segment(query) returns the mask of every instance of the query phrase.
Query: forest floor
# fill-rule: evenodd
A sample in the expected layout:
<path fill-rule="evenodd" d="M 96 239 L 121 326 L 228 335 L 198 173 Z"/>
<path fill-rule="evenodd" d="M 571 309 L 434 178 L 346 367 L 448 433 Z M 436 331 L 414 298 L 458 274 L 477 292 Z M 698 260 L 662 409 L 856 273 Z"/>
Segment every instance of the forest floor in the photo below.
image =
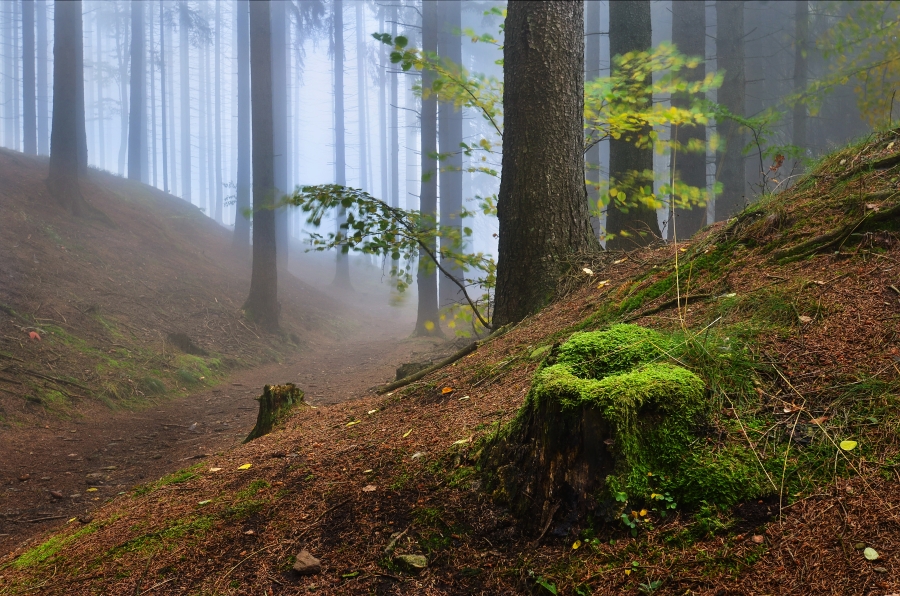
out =
<path fill-rule="evenodd" d="M 4 215 L 0 238 L 0 446 L 0 551 L 5 553 L 72 518 L 90 519 L 92 510 L 112 496 L 239 444 L 256 423 L 257 398 L 265 384 L 293 382 L 303 387 L 308 404 L 330 404 L 350 399 L 393 377 L 399 364 L 431 360 L 454 349 L 453 342 L 408 336 L 413 324 L 408 309 L 388 307 L 388 292 L 371 280 L 381 274 L 356 265 L 358 293 L 337 297 L 290 278 L 280 284 L 285 332 L 272 340 L 238 315 L 249 274 L 246 255 L 230 249 L 230 233 L 211 222 L 199 210 L 160 192 L 94 171 L 82 190 L 107 220 L 75 221 L 50 203 L 43 184 L 47 162 L 0 150 L 0 207 Z M 292 267 L 308 276 L 329 263 L 294 250 Z M 189 355 L 169 341 L 168 334 L 183 332 L 199 351 Z"/>
<path fill-rule="evenodd" d="M 768 196 L 731 221 L 710 227 L 686 243 L 584 257 L 562 282 L 557 301 L 456 362 L 392 393 L 377 395 L 361 390 L 389 376 L 359 382 L 356 398 L 326 406 L 301 405 L 272 434 L 183 465 L 181 470 L 99 503 L 89 518 L 71 520 L 63 529 L 21 545 L 0 560 L 0 594 L 360 594 L 554 594 L 842 595 L 893 596 L 900 592 L 900 216 L 900 131 L 887 131 L 827 157 L 784 194 Z M 698 348 L 675 361 L 700 377 L 707 386 L 710 412 L 696 448 L 709 449 L 737 474 L 753 472 L 763 480 L 754 498 L 661 509 L 640 503 L 616 517 L 577 524 L 551 516 L 543 532 L 528 533 L 496 494 L 484 490 L 492 476 L 482 457 L 521 408 L 536 372 L 575 331 L 600 331 L 624 321 L 650 327 Z M 292 570 L 308 553 L 321 560 L 321 568 L 306 576 Z M 749 455 L 744 461 L 726 457 L 737 450 Z M 186 425 L 195 418 L 186 414 L 175 422 Z"/>

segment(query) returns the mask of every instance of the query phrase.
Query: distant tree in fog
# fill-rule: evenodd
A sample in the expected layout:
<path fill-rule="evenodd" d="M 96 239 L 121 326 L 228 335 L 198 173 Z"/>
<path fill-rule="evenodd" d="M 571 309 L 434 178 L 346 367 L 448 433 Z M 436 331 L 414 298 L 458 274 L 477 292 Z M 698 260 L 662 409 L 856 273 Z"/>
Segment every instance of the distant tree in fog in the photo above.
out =
<path fill-rule="evenodd" d="M 343 0 L 333 0 L 332 11 L 332 31 L 334 112 L 335 183 L 342 186 L 346 186 L 346 161 L 344 107 L 344 42 L 343 17 Z M 332 285 L 339 288 L 350 288 L 349 258 L 346 252 L 341 251 L 337 254 L 336 263 L 336 273 Z M 343 223 L 344 211 L 342 208 L 338 216 L 338 227 Z"/>
<path fill-rule="evenodd" d="M 145 70 L 144 2 L 138 1 L 130 3 L 131 17 L 131 41 L 130 54 L 131 58 L 130 81 L 130 100 L 128 142 L 128 179 L 140 181 L 144 178 L 144 170 L 145 165 L 142 158 L 142 148 L 145 142 L 144 138 L 146 131 L 144 126 L 143 109 Z"/>
<path fill-rule="evenodd" d="M 717 101 L 731 113 L 741 117 L 745 117 L 744 100 L 745 91 L 744 46 L 744 1 L 718 0 L 716 4 L 716 56 L 718 69 L 724 72 L 723 82 L 718 91 Z M 744 159 L 742 152 L 745 142 L 743 127 L 732 119 L 720 119 L 717 123 L 718 132 L 722 139 L 723 145 L 717 157 L 717 180 L 722 183 L 722 191 L 715 201 L 715 219 L 722 222 L 742 210 L 746 191 Z"/>
<path fill-rule="evenodd" d="M 35 85 L 35 53 L 34 0 L 23 0 L 22 7 L 23 75 L 23 111 L 24 153 L 32 155 L 37 154 L 36 108 Z"/>
<path fill-rule="evenodd" d="M 249 4 L 248 0 L 235 0 L 236 53 L 237 71 L 237 149 L 236 209 L 234 233 L 234 246 L 244 247 L 250 245 L 250 221 L 244 214 L 250 208 L 251 176 L 251 125 L 250 102 L 250 75 Z"/>
<path fill-rule="evenodd" d="M 83 215 L 87 209 L 78 184 L 79 172 L 79 151 L 80 141 L 79 128 L 84 131 L 84 112 L 77 109 L 79 92 L 83 92 L 83 71 L 78 57 L 83 53 L 82 26 L 82 4 L 80 0 L 70 1 L 56 0 L 54 20 L 53 71 L 53 109 L 48 187 L 54 198 L 74 215 Z"/>
<path fill-rule="evenodd" d="M 252 270 L 249 296 L 244 306 L 247 317 L 272 332 L 278 328 L 279 306 L 277 299 L 277 276 L 274 197 L 276 191 L 274 165 L 272 74 L 270 2 L 266 0 L 256 0 L 249 3 L 251 79 L 253 198 L 253 225 Z"/>
<path fill-rule="evenodd" d="M 37 64 L 36 68 L 37 76 L 37 150 L 39 155 L 49 155 L 49 123 L 48 70 L 47 49 L 48 45 L 47 32 L 47 0 L 37 0 L 36 9 L 36 42 Z"/>

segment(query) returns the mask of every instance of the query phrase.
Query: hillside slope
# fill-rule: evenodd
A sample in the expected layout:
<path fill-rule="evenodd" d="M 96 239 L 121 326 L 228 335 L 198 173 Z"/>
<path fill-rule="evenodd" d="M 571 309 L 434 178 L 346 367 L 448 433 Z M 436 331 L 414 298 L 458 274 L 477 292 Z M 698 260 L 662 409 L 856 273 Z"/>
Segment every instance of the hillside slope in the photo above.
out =
<path fill-rule="evenodd" d="M 275 342 L 243 319 L 240 309 L 249 285 L 249 251 L 232 250 L 230 233 L 203 215 L 195 206 L 144 185 L 93 170 L 81 184 L 83 194 L 102 217 L 74 219 L 52 201 L 43 182 L 47 172 L 46 160 L 0 150 L 0 367 L 0 423 L 36 424 L 49 414 L 63 414 L 81 406 L 90 406 L 96 397 L 112 404 L 176 393 L 222 378 L 224 371 L 279 360 L 284 354 L 336 330 L 334 320 L 346 312 L 330 298 L 292 277 L 279 280 L 284 332 Z"/>
<path fill-rule="evenodd" d="M 5 558 L 0 574 L 3 593 L 292 594 L 414 594 L 889 594 L 900 590 L 900 503 L 897 322 L 900 318 L 900 243 L 898 239 L 900 152 L 894 130 L 829 156 L 790 190 L 762 200 L 735 219 L 702 232 L 689 243 L 585 258 L 561 286 L 561 299 L 462 360 L 396 392 L 323 408 L 301 407 L 279 431 L 130 492 L 103 506 L 91 522 L 72 522 L 64 531 Z M 664 508 L 638 502 L 615 521 L 553 519 L 541 532 L 525 534 L 501 501 L 481 490 L 492 478 L 483 455 L 523 405 L 535 374 L 575 332 L 599 330 L 626 321 L 681 338 L 670 358 L 704 380 L 710 410 L 696 447 L 726 454 L 737 448 L 753 455 L 752 472 L 763 481 L 758 496 L 733 505 L 710 500 L 686 508 L 669 499 Z M 291 570 L 301 549 L 322 559 L 322 573 L 305 577 Z M 420 560 L 398 555 L 423 555 L 428 567 L 416 573 Z"/>

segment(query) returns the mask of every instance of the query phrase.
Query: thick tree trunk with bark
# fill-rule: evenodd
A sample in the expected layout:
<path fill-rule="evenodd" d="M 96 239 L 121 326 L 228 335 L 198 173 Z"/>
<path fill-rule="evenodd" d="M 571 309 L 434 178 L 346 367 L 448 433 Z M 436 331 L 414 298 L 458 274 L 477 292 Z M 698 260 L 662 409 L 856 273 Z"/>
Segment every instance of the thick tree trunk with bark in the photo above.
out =
<path fill-rule="evenodd" d="M 672 41 L 679 51 L 689 56 L 705 58 L 706 25 L 704 0 L 683 0 L 672 4 Z M 706 185 L 706 152 L 689 152 L 678 149 L 673 157 L 675 174 L 675 179 L 690 186 L 700 188 L 705 195 Z M 668 238 L 687 239 L 706 225 L 707 209 L 704 204 L 688 208 L 674 208 L 674 215 L 670 212 L 668 227 Z M 681 147 L 686 147 L 691 141 L 699 141 L 705 144 L 706 138 L 705 125 L 673 127 L 672 136 Z M 704 61 L 696 68 L 685 71 L 684 77 L 688 82 L 701 81 L 705 76 Z M 672 93 L 672 106 L 689 107 L 692 99 L 684 94 Z"/>
<path fill-rule="evenodd" d="M 735 115 L 743 117 L 745 112 L 744 103 L 745 84 L 744 63 L 744 1 L 718 0 L 716 4 L 717 24 L 716 52 L 718 69 L 724 72 L 723 82 L 718 91 L 718 102 Z M 717 180 L 722 183 L 722 192 L 715 202 L 716 221 L 723 221 L 737 214 L 745 205 L 745 168 L 742 152 L 745 142 L 743 128 L 735 122 L 727 119 L 716 122 L 725 147 L 719 154 L 717 160 Z"/>
<path fill-rule="evenodd" d="M 37 155 L 36 107 L 35 86 L 35 59 L 34 0 L 22 0 L 22 22 L 23 62 L 22 70 L 23 76 L 23 86 L 24 154 Z"/>
<path fill-rule="evenodd" d="M 420 195 L 420 213 L 426 218 L 437 218 L 437 197 L 438 163 L 435 157 L 437 149 L 437 99 L 432 95 L 422 99 L 421 122 L 421 151 L 422 179 Z M 417 317 L 414 334 L 418 336 L 441 335 L 439 318 L 438 297 L 438 278 L 435 266 L 424 249 L 420 249 L 417 277 L 418 302 Z M 438 6 L 436 0 L 423 0 L 422 15 L 422 47 L 425 52 L 436 53 L 438 46 Z M 435 76 L 433 71 L 425 68 L 422 73 L 422 89 L 430 89 Z M 437 244 L 432 240 L 427 243 L 431 254 L 436 254 Z M 433 222 L 422 224 L 429 228 L 433 227 Z"/>
<path fill-rule="evenodd" d="M 290 21 L 285 2 L 273 2 L 271 6 L 272 80 L 274 131 L 274 168 L 276 195 L 280 197 L 288 192 L 288 169 L 289 165 L 288 156 L 288 107 L 287 36 Z M 286 270 L 288 263 L 288 231 L 287 210 L 283 207 L 275 210 L 276 239 L 278 267 L 282 271 Z"/>
<path fill-rule="evenodd" d="M 79 127 L 84 128 L 83 113 L 72 107 L 78 105 L 77 98 L 80 87 L 77 80 L 82 76 L 79 66 L 78 56 L 83 52 L 82 27 L 82 5 L 80 1 L 56 0 L 54 20 L 53 71 L 53 107 L 50 160 L 48 187 L 53 197 L 76 216 L 82 215 L 86 208 L 78 183 L 79 173 Z"/>
<path fill-rule="evenodd" d="M 277 301 L 277 274 L 274 203 L 275 187 L 274 162 L 271 39 L 270 2 L 266 0 L 251 1 L 249 10 L 251 78 L 253 197 L 253 256 L 250 293 L 244 307 L 247 316 L 268 331 L 278 330 L 280 306 Z"/>
<path fill-rule="evenodd" d="M 649 0 L 634 0 L 609 3 L 610 23 L 609 32 L 610 56 L 615 57 L 631 52 L 649 51 L 652 45 L 651 12 Z M 606 232 L 612 236 L 607 241 L 607 249 L 631 249 L 649 244 L 661 236 L 656 209 L 643 205 L 621 205 L 616 198 L 611 198 L 607 210 Z M 625 192 L 633 201 L 641 187 L 653 186 L 653 147 L 637 147 L 634 137 L 628 135 L 609 141 L 610 159 L 609 169 L 610 177 L 610 186 Z M 650 127 L 646 127 L 639 133 L 645 137 L 649 135 Z M 652 102 L 652 97 L 643 97 L 642 101 Z"/>
<path fill-rule="evenodd" d="M 553 298 L 558 280 L 573 254 L 598 249 L 590 224 L 584 180 L 583 144 L 583 4 L 579 2 L 523 2 L 509 3 L 504 42 L 504 125 L 502 171 L 498 202 L 499 236 L 496 301 L 493 324 L 497 326 L 518 321 L 542 308 Z"/>
<path fill-rule="evenodd" d="M 451 230 L 454 236 L 461 238 L 462 233 L 463 183 L 463 154 L 460 146 L 463 142 L 463 115 L 461 110 L 455 108 L 452 103 L 441 102 L 438 109 L 440 137 L 440 152 L 444 157 L 440 164 L 440 225 L 442 230 Z M 458 65 L 462 65 L 461 24 L 461 2 L 439 2 L 440 14 L 439 53 L 442 59 L 446 59 Z M 441 307 L 465 301 L 462 293 L 457 285 L 442 273 L 440 277 L 439 290 Z M 457 280 L 463 280 L 463 271 L 455 260 L 441 257 L 442 266 Z M 441 249 L 459 252 L 463 249 L 461 244 L 442 234 L 440 241 Z"/>
<path fill-rule="evenodd" d="M 128 150 L 128 179 L 139 181 L 143 179 L 141 148 L 144 143 L 145 130 L 143 126 L 142 107 L 144 92 L 145 69 L 144 64 L 144 11 L 142 2 L 131 2 L 131 64 L 130 83 L 131 87 L 130 100 Z"/>
<path fill-rule="evenodd" d="M 249 29 L 248 18 L 249 0 L 235 0 L 235 19 L 237 46 L 237 101 L 238 105 L 237 124 L 237 169 L 236 192 L 236 207 L 234 233 L 234 246 L 245 247 L 250 245 L 250 224 L 244 212 L 250 208 L 251 154 L 250 77 Z"/>

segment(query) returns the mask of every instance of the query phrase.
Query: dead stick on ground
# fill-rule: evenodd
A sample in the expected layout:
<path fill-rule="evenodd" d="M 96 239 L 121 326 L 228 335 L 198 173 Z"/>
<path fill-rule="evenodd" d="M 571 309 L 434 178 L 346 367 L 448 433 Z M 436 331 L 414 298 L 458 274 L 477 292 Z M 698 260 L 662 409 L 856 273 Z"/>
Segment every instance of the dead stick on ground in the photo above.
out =
<path fill-rule="evenodd" d="M 419 380 L 435 371 L 447 366 L 476 351 L 478 347 L 503 334 L 511 328 L 510 326 L 505 326 L 496 330 L 483 340 L 474 342 L 447 358 L 419 372 L 394 382 L 382 386 L 375 389 L 378 394 L 382 394 L 402 387 Z"/>

